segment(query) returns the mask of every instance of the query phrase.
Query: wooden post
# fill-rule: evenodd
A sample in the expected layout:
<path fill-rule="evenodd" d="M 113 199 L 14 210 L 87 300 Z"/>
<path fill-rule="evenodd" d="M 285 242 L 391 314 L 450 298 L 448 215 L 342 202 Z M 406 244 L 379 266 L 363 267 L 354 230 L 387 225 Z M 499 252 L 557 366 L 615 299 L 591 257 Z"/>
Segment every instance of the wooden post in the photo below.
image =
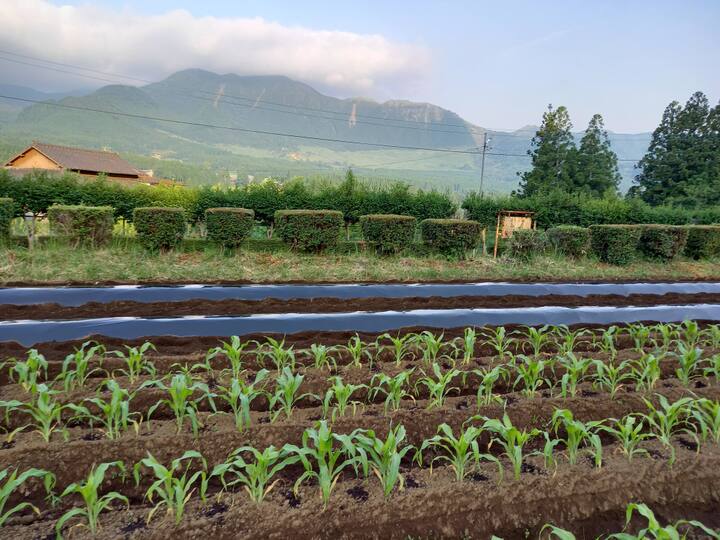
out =
<path fill-rule="evenodd" d="M 481 234 L 482 242 L 482 255 L 483 257 L 487 255 L 487 251 L 486 238 L 487 228 L 483 227 Z"/>
<path fill-rule="evenodd" d="M 497 258 L 498 247 L 500 230 L 501 214 L 499 212 L 497 218 L 496 231 L 494 249 L 494 258 Z"/>

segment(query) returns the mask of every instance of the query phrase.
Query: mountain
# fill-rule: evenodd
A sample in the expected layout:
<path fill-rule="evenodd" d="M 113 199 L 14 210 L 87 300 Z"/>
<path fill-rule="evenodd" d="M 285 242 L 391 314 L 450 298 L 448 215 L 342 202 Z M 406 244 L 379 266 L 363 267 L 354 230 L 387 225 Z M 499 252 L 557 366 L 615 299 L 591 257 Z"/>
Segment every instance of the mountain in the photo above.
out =
<path fill-rule="evenodd" d="M 56 100 L 73 95 L 82 95 L 84 92 L 80 90 L 65 92 L 42 92 L 29 87 L 7 84 L 0 84 L 0 94 L 5 95 L 9 95 L 25 99 L 40 100 Z M 5 122 L 12 122 L 27 104 L 15 101 L 0 99 L 0 121 Z"/>
<path fill-rule="evenodd" d="M 337 99 L 320 93 L 308 85 L 282 76 L 255 76 L 221 75 L 198 69 L 180 71 L 159 82 L 140 87 L 111 84 L 83 96 L 28 96 L 28 89 L 0 89 L 1 93 L 56 103 L 67 108 L 38 103 L 18 110 L 0 129 L 0 138 L 28 143 L 31 139 L 93 147 L 108 147 L 127 154 L 141 166 L 153 168 L 160 174 L 183 177 L 190 182 L 215 181 L 233 173 L 239 176 L 341 174 L 351 165 L 360 176 L 403 179 L 423 187 L 438 187 L 460 192 L 479 188 L 480 156 L 464 153 L 438 153 L 430 149 L 474 150 L 481 144 L 484 128 L 468 123 L 457 114 L 432 104 L 397 100 L 380 103 L 366 98 Z M 493 141 L 485 165 L 487 190 L 506 192 L 517 186 L 516 172 L 528 167 L 526 152 L 535 127 L 529 126 L 516 132 L 487 132 Z M 132 115 L 111 115 L 72 108 L 105 110 Z M 514 157 L 489 154 L 520 154 Z M 415 147 L 411 150 L 396 147 Z"/>

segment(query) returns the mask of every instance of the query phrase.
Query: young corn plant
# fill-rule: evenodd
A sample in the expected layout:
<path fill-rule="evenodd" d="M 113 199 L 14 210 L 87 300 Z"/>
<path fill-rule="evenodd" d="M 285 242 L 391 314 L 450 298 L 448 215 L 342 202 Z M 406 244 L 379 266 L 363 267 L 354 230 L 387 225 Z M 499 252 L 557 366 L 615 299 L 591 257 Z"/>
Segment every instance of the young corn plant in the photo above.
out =
<path fill-rule="evenodd" d="M 362 402 L 351 399 L 353 394 L 360 390 L 368 387 L 364 384 L 357 385 L 343 382 L 342 378 L 338 376 L 329 377 L 328 381 L 332 386 L 327 390 L 322 403 L 323 418 L 327 419 L 329 414 L 333 422 L 338 417 L 344 417 L 348 409 L 352 407 L 352 414 L 354 417 L 358 406 L 362 406 Z"/>
<path fill-rule="evenodd" d="M 524 448 L 529 441 L 541 434 L 540 430 L 536 429 L 528 430 L 520 430 L 513 425 L 507 413 L 504 413 L 502 420 L 485 418 L 482 429 L 495 434 L 491 440 L 491 444 L 497 444 L 503 449 L 503 453 L 509 460 L 512 466 L 515 480 L 519 480 L 525 456 L 524 452 Z M 502 468 L 500 470 L 502 474 Z"/>
<path fill-rule="evenodd" d="M 632 380 L 632 367 L 630 361 L 626 360 L 616 365 L 613 363 L 607 363 L 601 360 L 593 360 L 592 364 L 594 367 L 594 376 L 592 382 L 593 387 L 608 392 L 613 400 L 617 393 L 624 385 L 628 381 Z"/>
<path fill-rule="evenodd" d="M 108 374 L 102 368 L 105 351 L 105 346 L 98 344 L 93 345 L 93 342 L 89 341 L 82 344 L 82 346 L 73 353 L 66 356 L 62 364 L 61 371 L 57 378 L 61 381 L 66 392 L 78 388 L 84 388 L 89 378 L 98 373 Z M 98 364 L 96 367 L 92 367 L 92 362 L 97 356 Z"/>
<path fill-rule="evenodd" d="M 682 342 L 678 344 L 678 350 L 676 354 L 678 366 L 675 371 L 677 377 L 685 387 L 689 386 L 698 373 L 703 351 L 696 347 L 688 347 Z"/>
<path fill-rule="evenodd" d="M 635 350 L 641 354 L 643 354 L 646 346 L 649 344 L 652 332 L 652 328 L 641 323 L 635 324 L 628 324 L 627 329 L 629 335 L 633 342 Z"/>
<path fill-rule="evenodd" d="M 679 341 L 685 344 L 689 348 L 694 348 L 698 346 L 702 336 L 702 332 L 697 321 L 689 320 L 685 320 L 680 326 L 678 330 L 679 337 Z"/>
<path fill-rule="evenodd" d="M 488 406 L 494 403 L 502 401 L 501 397 L 493 393 L 495 386 L 500 379 L 506 380 L 509 376 L 507 368 L 504 364 L 499 364 L 489 370 L 487 369 L 481 369 L 473 370 L 472 373 L 478 376 L 480 379 L 476 396 L 476 403 L 478 411 L 483 406 Z"/>
<path fill-rule="evenodd" d="M 31 427 L 40 434 L 45 442 L 49 443 L 52 433 L 59 431 L 67 439 L 67 431 L 64 426 L 62 416 L 63 412 L 71 406 L 63 405 L 53 397 L 59 393 L 49 389 L 46 384 L 42 383 L 38 385 L 32 401 L 28 402 L 23 402 L 16 400 L 0 401 L 0 408 L 5 409 L 6 421 L 11 412 L 15 412 L 28 415 L 32 421 L 18 429 L 14 430 L 13 434 L 26 428 Z M 82 407 L 76 405 L 72 408 L 77 412 L 81 412 Z"/>
<path fill-rule="evenodd" d="M 266 337 L 266 342 L 261 349 L 263 358 L 269 358 L 278 373 L 287 368 L 291 370 L 295 369 L 296 360 L 294 346 L 285 347 L 285 338 L 280 341 L 276 340 L 271 337 Z"/>
<path fill-rule="evenodd" d="M 601 425 L 598 429 L 609 434 L 619 442 L 622 453 L 627 457 L 628 461 L 632 461 L 635 456 L 648 454 L 647 450 L 640 447 L 640 444 L 646 439 L 650 438 L 650 434 L 645 432 L 645 425 L 642 418 L 632 414 L 626 416 L 620 420 L 614 419 L 609 419 L 610 425 Z"/>
<path fill-rule="evenodd" d="M 157 370 L 154 364 L 145 358 L 147 351 L 151 349 L 157 351 L 154 345 L 150 342 L 146 342 L 139 347 L 135 347 L 125 346 L 125 351 L 116 350 L 109 353 L 121 358 L 125 363 L 125 368 L 118 370 L 118 373 L 128 377 L 130 383 L 134 384 L 141 375 L 146 374 L 152 377 L 156 376 Z"/>
<path fill-rule="evenodd" d="M 297 495 L 300 485 L 307 479 L 316 479 L 320 488 L 320 492 L 324 507 L 326 507 L 333 489 L 343 470 L 348 467 L 355 467 L 358 461 L 358 456 L 346 457 L 347 449 L 345 444 L 341 444 L 336 447 L 337 436 L 333 434 L 325 421 L 320 421 L 316 428 L 309 428 L 304 431 L 302 439 L 302 446 L 288 445 L 288 448 L 298 456 L 304 468 L 304 473 L 295 482 L 294 491 Z"/>
<path fill-rule="evenodd" d="M 242 431 L 251 425 L 251 416 L 250 412 L 252 403 L 256 398 L 268 395 L 260 386 L 267 377 L 269 373 L 267 369 L 262 369 L 257 372 L 254 382 L 248 383 L 241 379 L 233 378 L 229 387 L 220 386 L 215 396 L 220 402 L 224 402 L 231 410 L 234 418 L 235 426 L 238 431 Z"/>
<path fill-rule="evenodd" d="M 9 371 L 9 376 L 10 380 L 19 384 L 25 392 L 35 392 L 40 381 L 47 379 L 48 363 L 44 356 L 35 349 L 30 349 L 27 354 L 27 358 L 25 361 L 12 359 L 7 362 L 11 364 Z"/>
<path fill-rule="evenodd" d="M 371 353 L 367 346 L 367 344 L 363 342 L 357 334 L 351 338 L 345 346 L 340 346 L 340 348 L 348 353 L 351 359 L 351 366 L 356 367 L 360 367 L 362 364 L 362 359 L 367 358 L 372 363 L 373 358 Z"/>
<path fill-rule="evenodd" d="M 429 331 L 425 331 L 415 335 L 414 340 L 415 345 L 419 348 L 422 354 L 422 361 L 427 365 L 435 363 L 438 359 L 441 351 L 445 344 L 444 339 L 444 334 L 437 336 L 433 333 Z"/>
<path fill-rule="evenodd" d="M 546 538 L 556 538 L 559 540 L 576 540 L 576 536 L 571 532 L 565 529 L 555 526 L 551 524 L 545 524 L 540 531 L 539 536 L 542 540 L 544 534 L 547 532 Z"/>
<path fill-rule="evenodd" d="M 704 398 L 693 401 L 692 409 L 692 415 L 699 429 L 702 441 L 712 440 L 715 444 L 720 444 L 720 402 Z"/>
<path fill-rule="evenodd" d="M 720 348 L 720 325 L 709 325 L 706 329 L 702 331 L 702 341 L 705 346 L 710 347 L 716 349 Z"/>
<path fill-rule="evenodd" d="M 149 408 L 147 418 L 149 422 L 153 413 L 161 406 L 169 407 L 175 416 L 177 433 L 181 433 L 184 423 L 189 421 L 194 436 L 197 437 L 202 424 L 198 416 L 199 408 L 199 402 L 205 397 L 214 407 L 213 395 L 206 384 L 198 381 L 193 381 L 189 376 L 181 374 L 175 374 L 172 378 L 168 387 L 162 380 L 150 381 L 143 384 L 141 388 L 149 386 L 158 388 L 166 392 L 168 397 L 159 401 Z M 192 399 L 196 393 L 202 394 L 199 399 Z"/>
<path fill-rule="evenodd" d="M 652 354 L 643 354 L 641 357 L 632 363 L 632 369 L 631 373 L 636 385 L 636 390 L 648 392 L 652 391 L 661 377 L 660 358 Z"/>
<path fill-rule="evenodd" d="M 313 361 L 313 366 L 317 369 L 327 369 L 336 368 L 337 364 L 331 354 L 335 349 L 324 345 L 312 343 L 310 347 L 309 353 Z"/>
<path fill-rule="evenodd" d="M 243 354 L 250 342 L 242 342 L 239 337 L 235 335 L 231 337 L 229 342 L 221 341 L 221 346 L 209 350 L 205 360 L 208 362 L 219 355 L 225 356 L 230 364 L 230 370 L 232 378 L 236 379 L 240 378 L 243 370 L 242 366 Z"/>
<path fill-rule="evenodd" d="M 711 539 L 720 540 L 720 534 L 716 531 L 710 529 L 700 522 L 693 520 L 680 520 L 672 524 L 662 526 L 650 508 L 644 504 L 630 503 L 626 509 L 626 528 L 628 527 L 635 511 L 647 520 L 647 524 L 645 528 L 641 529 L 637 535 L 630 534 L 625 532 L 609 535 L 606 539 L 627 540 L 644 540 L 652 538 L 658 540 L 676 540 L 688 538 L 688 528 L 698 528 L 703 534 L 697 535 L 697 537 L 702 537 L 706 536 Z M 682 532 L 684 528 L 686 532 Z"/>
<path fill-rule="evenodd" d="M 518 341 L 514 338 L 509 337 L 504 327 L 500 326 L 501 327 L 496 327 L 494 331 L 487 330 L 482 336 L 486 339 L 485 343 L 491 347 L 496 353 L 500 361 L 503 362 L 506 355 L 508 355 L 511 346 Z"/>
<path fill-rule="evenodd" d="M 609 359 L 609 363 L 613 364 L 617 355 L 616 338 L 619 333 L 619 328 L 614 325 L 604 330 L 599 336 L 599 339 L 594 336 L 593 341 L 596 350 L 608 354 Z"/>
<path fill-rule="evenodd" d="M 26 470 L 19 474 L 16 469 L 7 468 L 0 470 L 0 528 L 2 528 L 10 517 L 14 514 L 29 509 L 39 516 L 40 512 L 38 508 L 28 502 L 21 502 L 11 508 L 6 509 L 8 501 L 13 493 L 20 490 L 23 485 L 29 480 L 33 478 L 42 479 L 47 493 L 50 494 L 55 483 L 55 476 L 51 473 L 44 470 L 32 468 Z"/>
<path fill-rule="evenodd" d="M 105 390 L 109 395 L 108 400 L 98 396 L 94 398 L 85 399 L 84 402 L 93 406 L 99 412 L 95 414 L 89 413 L 90 409 L 84 407 L 77 412 L 80 419 L 88 418 L 91 422 L 97 422 L 102 426 L 102 430 L 108 439 L 117 439 L 131 424 L 138 434 L 143 415 L 138 412 L 130 412 L 130 402 L 134 395 L 127 390 L 120 387 L 114 379 L 109 379 L 103 385 Z M 90 415 L 85 416 L 86 412 Z"/>
<path fill-rule="evenodd" d="M 429 398 L 428 409 L 437 408 L 441 408 L 444 404 L 448 394 L 454 391 L 459 391 L 459 387 L 451 386 L 452 380 L 461 375 L 460 371 L 453 368 L 443 373 L 439 364 L 435 362 L 431 365 L 434 377 L 426 375 L 418 380 L 417 385 L 425 386 L 429 393 Z"/>
<path fill-rule="evenodd" d="M 543 384 L 547 384 L 547 380 L 543 376 L 546 364 L 544 360 L 537 358 L 530 358 L 524 355 L 519 355 L 514 359 L 515 370 L 519 373 L 513 384 L 514 388 L 518 387 L 519 383 L 522 383 L 522 393 L 529 398 L 534 398 Z M 517 362 L 517 358 L 521 358 L 522 362 Z"/>
<path fill-rule="evenodd" d="M 409 334 L 394 336 L 388 333 L 386 333 L 378 337 L 378 342 L 382 339 L 386 339 L 391 342 L 389 347 L 392 352 L 394 362 L 398 367 L 404 359 L 411 351 L 411 346 L 413 342 L 413 335 Z"/>
<path fill-rule="evenodd" d="M 663 355 L 667 354 L 678 335 L 678 333 L 676 325 L 670 324 L 658 323 L 651 329 L 651 333 L 659 334 L 659 338 L 652 338 L 655 349 Z"/>
<path fill-rule="evenodd" d="M 689 421 L 691 417 L 693 400 L 689 398 L 682 398 L 670 404 L 664 395 L 658 395 L 659 406 L 655 407 L 648 399 L 644 400 L 650 411 L 648 415 L 642 415 L 647 422 L 653 436 L 670 451 L 670 465 L 674 464 L 676 457 L 676 453 L 672 443 L 672 438 L 680 434 L 685 434 L 693 438 L 698 442 L 696 433 Z"/>
<path fill-rule="evenodd" d="M 462 365 L 468 365 L 474 357 L 476 343 L 477 341 L 477 333 L 475 328 L 465 328 L 463 338 L 458 338 L 454 341 L 461 343 L 459 348 L 454 342 L 453 345 L 456 350 L 456 356 L 459 356 L 459 351 L 462 351 Z"/>
<path fill-rule="evenodd" d="M 710 358 L 708 358 L 706 362 L 707 366 L 703 370 L 703 375 L 706 377 L 715 379 L 715 384 L 720 383 L 720 354 L 716 354 Z"/>
<path fill-rule="evenodd" d="M 576 464 L 582 447 L 586 446 L 594 460 L 596 467 L 601 467 L 602 463 L 602 442 L 595 430 L 603 423 L 599 422 L 589 422 L 585 423 L 575 419 L 571 411 L 566 409 L 557 409 L 552 416 L 551 423 L 556 435 L 563 443 L 565 447 L 569 463 L 572 465 Z M 560 434 L 564 433 L 564 437 Z"/>
<path fill-rule="evenodd" d="M 303 375 L 293 373 L 289 367 L 284 367 L 282 372 L 276 379 L 275 390 L 269 399 L 269 406 L 271 413 L 271 421 L 275 421 L 283 412 L 288 420 L 292 415 L 293 408 L 297 402 L 305 397 L 315 396 L 310 393 L 300 394 L 298 393 L 304 379 Z"/>
<path fill-rule="evenodd" d="M 545 325 L 541 327 L 536 327 L 526 326 L 524 331 L 526 340 L 522 347 L 524 351 L 524 344 L 529 344 L 532 352 L 533 356 L 537 357 L 542 353 L 544 348 L 549 342 L 551 334 L 549 325 Z"/>
<path fill-rule="evenodd" d="M 561 355 L 566 355 L 575 352 L 580 337 L 588 334 L 588 330 L 584 329 L 572 330 L 566 325 L 559 325 L 557 328 L 560 338 L 558 345 L 558 350 Z"/>
<path fill-rule="evenodd" d="M 589 369 L 593 361 L 587 358 L 577 358 L 574 353 L 567 353 L 558 358 L 559 365 L 564 368 L 565 372 L 561 378 L 560 382 L 561 390 L 561 395 L 564 399 L 569 395 L 573 397 L 577 396 L 577 391 L 578 385 L 584 380 Z"/>
<path fill-rule="evenodd" d="M 198 451 L 186 451 L 182 456 L 171 461 L 168 467 L 159 462 L 152 454 L 148 453 L 147 457 L 136 463 L 133 470 L 136 486 L 139 486 L 141 478 L 141 470 L 145 468 L 151 471 L 155 480 L 145 493 L 145 498 L 153 505 L 155 495 L 159 499 L 149 514 L 146 520 L 149 524 L 156 511 L 164 505 L 168 513 L 173 515 L 176 526 L 181 522 L 186 505 L 195 490 L 199 488 L 200 496 L 204 501 L 208 482 L 206 461 Z M 194 462 L 200 462 L 201 468 L 191 473 L 190 468 Z"/>
<path fill-rule="evenodd" d="M 73 483 L 67 486 L 60 496 L 62 498 L 75 494 L 80 495 L 85 503 L 83 508 L 73 508 L 63 514 L 58 520 L 55 527 L 57 535 L 61 538 L 61 532 L 64 525 L 71 519 L 78 517 L 84 519 L 85 523 L 79 524 L 87 527 L 93 536 L 97 533 L 99 526 L 99 515 L 114 502 L 120 502 L 129 508 L 129 499 L 123 495 L 114 491 L 101 496 L 98 492 L 105 480 L 105 475 L 110 468 L 117 468 L 124 477 L 125 467 L 123 461 L 105 462 L 92 468 L 87 478 L 81 483 Z"/>
<path fill-rule="evenodd" d="M 496 462 L 501 467 L 498 460 L 492 456 L 480 452 L 478 440 L 484 429 L 474 426 L 469 426 L 460 432 L 458 438 L 454 434 L 452 428 L 444 422 L 438 428 L 437 434 L 431 438 L 424 441 L 416 454 L 416 460 L 422 464 L 422 452 L 430 448 L 442 452 L 431 460 L 431 468 L 436 461 L 445 462 L 449 465 L 455 474 L 455 480 L 461 482 L 476 469 L 482 459 Z"/>
<path fill-rule="evenodd" d="M 384 411 L 386 415 L 389 410 L 396 411 L 400 409 L 402 399 L 409 398 L 415 401 L 414 396 L 408 391 L 410 378 L 415 368 L 408 371 L 402 371 L 392 377 L 384 373 L 379 373 L 373 376 L 371 380 L 371 387 L 369 391 L 369 399 L 374 401 L 379 393 L 385 395 L 384 406 Z"/>
<path fill-rule="evenodd" d="M 368 476 L 370 469 L 376 475 L 381 482 L 385 499 L 389 498 L 396 485 L 402 490 L 404 486 L 404 479 L 400 471 L 400 464 L 405 455 L 413 449 L 412 445 L 403 445 L 406 435 L 405 426 L 400 425 L 390 429 L 385 440 L 378 438 L 372 430 L 358 430 L 351 435 L 354 440 L 354 451 L 363 468 L 364 476 Z"/>
<path fill-rule="evenodd" d="M 273 481 L 274 477 L 284 469 L 300 461 L 300 456 L 293 452 L 291 447 L 285 445 L 280 449 L 270 446 L 261 451 L 251 446 L 242 446 L 233 451 L 225 462 L 214 466 L 209 478 L 219 477 L 224 488 L 229 489 L 240 485 L 246 490 L 251 500 L 256 504 L 260 504 L 277 483 L 279 479 Z"/>

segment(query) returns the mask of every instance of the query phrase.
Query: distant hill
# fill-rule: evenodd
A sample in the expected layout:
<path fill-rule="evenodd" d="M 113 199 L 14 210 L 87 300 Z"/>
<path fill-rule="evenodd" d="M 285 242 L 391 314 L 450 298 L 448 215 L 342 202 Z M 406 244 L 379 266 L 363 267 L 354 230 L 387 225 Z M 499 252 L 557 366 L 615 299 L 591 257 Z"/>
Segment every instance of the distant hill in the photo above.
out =
<path fill-rule="evenodd" d="M 83 96 L 52 96 L 21 87 L 0 87 L 4 94 L 85 108 L 180 120 L 183 124 L 57 108 L 43 103 L 25 107 L 0 99 L 0 112 L 9 107 L 0 129 L 0 137 L 11 146 L 37 139 L 50 142 L 108 148 L 138 156 L 144 166 L 151 166 L 163 175 L 184 176 L 189 182 L 215 181 L 234 174 L 238 177 L 276 175 L 340 174 L 350 165 L 362 176 L 402 179 L 423 187 L 436 187 L 461 192 L 478 188 L 480 160 L 477 156 L 392 148 L 396 146 L 464 150 L 477 148 L 486 129 L 470 124 L 453 112 L 431 104 L 396 100 L 380 103 L 364 98 L 339 99 L 321 94 L 308 85 L 282 76 L 253 76 L 221 75 L 197 69 L 178 72 L 164 80 L 141 87 L 109 85 Z M 529 126 L 515 132 L 487 132 L 492 138 L 492 154 L 522 154 L 518 157 L 488 155 L 486 159 L 486 190 L 508 192 L 517 185 L 516 171 L 526 168 L 529 160 L 524 157 L 536 128 Z M 645 137 L 613 135 L 613 143 L 619 156 L 642 157 L 650 134 Z M 323 139 L 386 144 L 386 148 L 329 141 Z M 272 135 L 255 131 L 303 135 L 311 139 Z M 225 126 L 245 130 L 217 129 L 196 124 Z"/>

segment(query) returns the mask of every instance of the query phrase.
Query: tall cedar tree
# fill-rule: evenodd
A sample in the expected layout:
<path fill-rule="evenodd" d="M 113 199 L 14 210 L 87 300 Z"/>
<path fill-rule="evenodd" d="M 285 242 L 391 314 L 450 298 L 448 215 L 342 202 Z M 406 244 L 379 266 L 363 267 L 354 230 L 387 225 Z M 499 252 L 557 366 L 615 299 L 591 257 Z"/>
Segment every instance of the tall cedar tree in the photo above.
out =
<path fill-rule="evenodd" d="M 671 102 L 665 110 L 660 124 L 653 134 L 648 151 L 638 165 L 641 172 L 636 177 L 637 186 L 632 187 L 630 195 L 638 195 L 651 205 L 672 204 L 693 207 L 707 206 L 720 203 L 720 124 L 720 105 L 710 109 L 707 97 L 701 92 L 695 92 L 683 108 L 677 101 Z"/>
<path fill-rule="evenodd" d="M 617 157 L 611 147 L 607 132 L 604 127 L 603 117 L 599 114 L 595 114 L 590 121 L 577 151 L 577 156 L 574 174 L 574 190 L 587 193 L 596 196 L 602 196 L 610 192 L 617 193 L 621 176 L 618 169 Z"/>
<path fill-rule="evenodd" d="M 543 114 L 542 124 L 531 141 L 531 148 L 528 152 L 532 159 L 532 169 L 521 175 L 520 196 L 530 196 L 555 190 L 572 191 L 572 179 L 575 157 L 575 146 L 573 136 L 571 132 L 572 126 L 567 109 L 563 105 L 555 109 L 549 104 L 548 111 Z"/>

